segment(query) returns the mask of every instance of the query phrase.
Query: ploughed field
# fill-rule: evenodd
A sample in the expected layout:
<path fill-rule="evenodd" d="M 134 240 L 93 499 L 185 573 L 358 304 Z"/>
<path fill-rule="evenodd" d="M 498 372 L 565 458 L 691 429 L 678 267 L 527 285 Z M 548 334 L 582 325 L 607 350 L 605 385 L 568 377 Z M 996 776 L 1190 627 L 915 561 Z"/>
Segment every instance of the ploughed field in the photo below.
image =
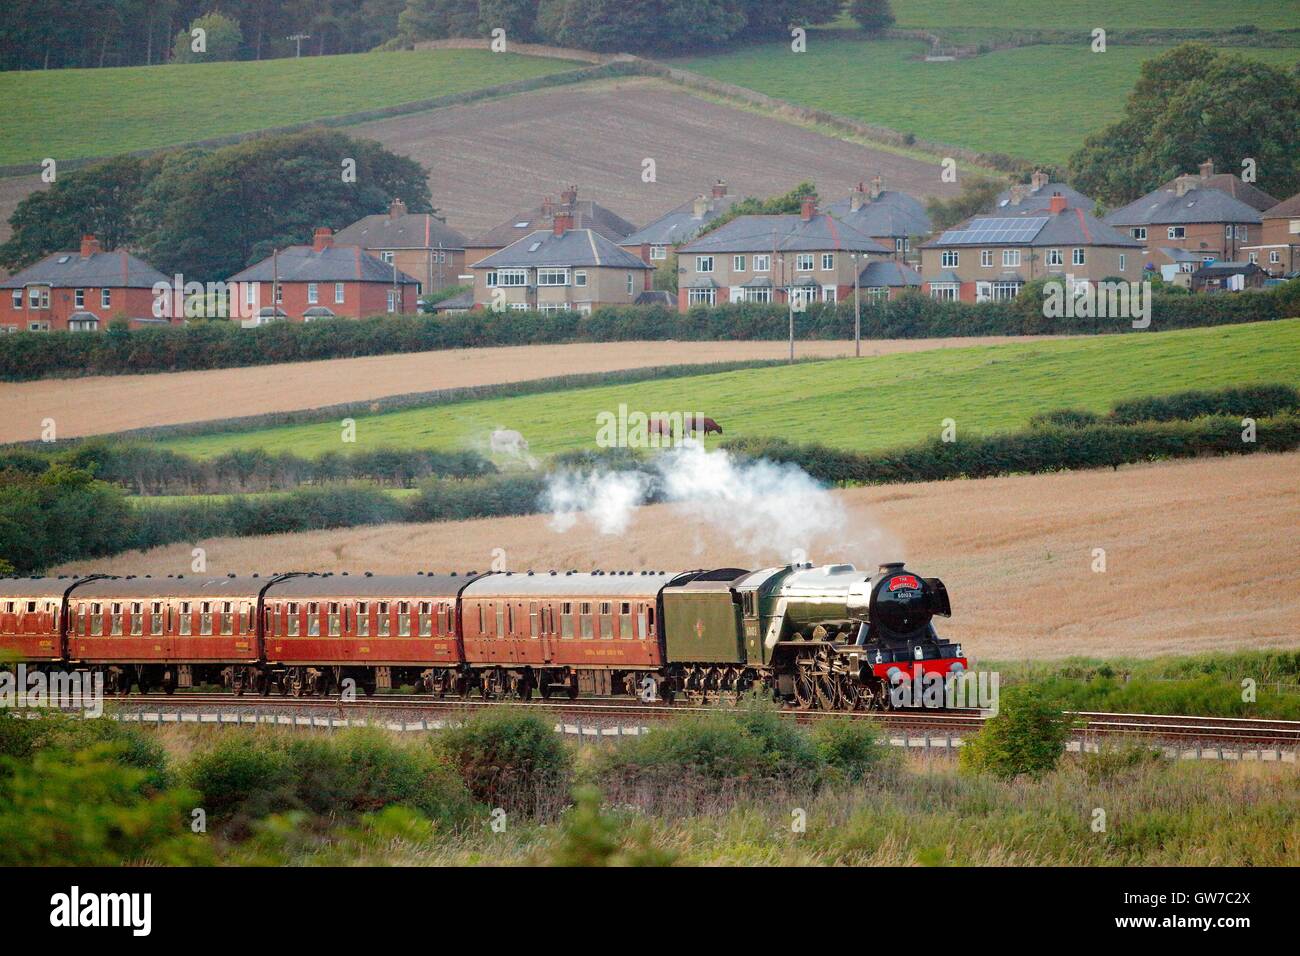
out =
<path fill-rule="evenodd" d="M 1176 331 L 1022 340 L 1001 344 L 913 352 L 578 389 L 397 411 L 356 418 L 356 445 L 343 445 L 337 421 L 179 438 L 162 443 L 177 451 L 204 457 L 239 448 L 257 448 L 312 457 L 328 452 L 387 447 L 455 449 L 484 446 L 492 429 L 505 428 L 521 431 L 535 456 L 593 447 L 601 415 L 627 411 L 700 413 L 721 422 L 725 436 L 779 437 L 855 450 L 880 450 L 938 437 L 946 418 L 955 421 L 958 437 L 1010 431 L 1024 427 L 1033 414 L 1067 407 L 1106 411 L 1115 401 L 1142 396 L 1270 382 L 1300 384 L 1300 318 L 1280 321 Z"/>
<path fill-rule="evenodd" d="M 810 561 L 848 560 L 863 568 L 881 560 L 905 559 L 919 572 L 946 580 L 955 616 L 939 626 L 978 660 L 1046 659 L 1071 656 L 1134 657 L 1253 648 L 1300 648 L 1300 554 L 1293 530 L 1300 525 L 1300 453 L 1172 462 L 1092 471 L 862 488 L 831 492 L 848 511 L 843 527 L 806 542 Z M 732 528 L 674 504 L 640 509 L 622 534 L 601 535 L 583 519 L 565 533 L 553 529 L 546 515 L 443 523 L 373 526 L 287 535 L 204 540 L 209 573 L 300 570 L 394 573 L 418 570 L 485 570 L 501 547 L 511 569 L 662 569 L 727 566 L 756 567 L 785 562 L 787 555 L 738 547 Z M 193 543 L 65 565 L 56 572 L 190 573 Z M 1093 571 L 1097 548 L 1105 549 L 1105 572 Z"/>
<path fill-rule="evenodd" d="M 763 341 L 639 342 L 635 341 L 461 349 L 162 374 L 103 376 L 0 384 L 0 443 L 39 439 L 42 418 L 54 417 L 60 439 L 128 430 L 298 410 L 442 389 L 499 384 L 576 374 L 605 372 L 644 367 L 784 358 L 788 353 L 788 343 Z M 863 342 L 863 354 L 870 356 L 1023 340 L 1012 336 L 1004 337 L 877 340 Z M 854 354 L 852 341 L 801 341 L 796 345 L 799 356 L 835 357 Z"/>

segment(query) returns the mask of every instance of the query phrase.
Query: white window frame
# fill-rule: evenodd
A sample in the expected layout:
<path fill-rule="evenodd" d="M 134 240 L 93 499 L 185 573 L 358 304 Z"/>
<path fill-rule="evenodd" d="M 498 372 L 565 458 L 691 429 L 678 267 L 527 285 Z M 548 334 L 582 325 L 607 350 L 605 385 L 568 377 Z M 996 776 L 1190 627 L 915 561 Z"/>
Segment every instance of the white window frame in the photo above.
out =
<path fill-rule="evenodd" d="M 498 269 L 487 272 L 487 287 L 500 287 L 507 288 L 527 286 L 527 269 Z"/>
<path fill-rule="evenodd" d="M 583 270 L 578 270 L 574 272 L 574 287 L 587 287 L 587 272 Z"/>
<path fill-rule="evenodd" d="M 797 253 L 796 257 L 795 272 L 813 272 L 815 259 L 813 253 Z"/>
<path fill-rule="evenodd" d="M 396 290 L 390 289 L 387 292 L 387 313 L 397 313 L 398 299 L 398 294 Z"/>
<path fill-rule="evenodd" d="M 1007 301 L 1015 298 L 1020 293 L 1023 283 L 1017 282 L 1013 280 L 993 280 L 991 288 L 991 299 L 995 301 Z"/>
<path fill-rule="evenodd" d="M 980 254 L 981 258 L 980 263 L 981 267 L 986 268 L 992 268 L 994 265 L 994 251 L 991 249 L 983 249 Z"/>
<path fill-rule="evenodd" d="M 101 291 L 101 307 L 106 309 L 111 308 L 112 300 L 112 290 L 109 288 L 103 288 Z"/>
<path fill-rule="evenodd" d="M 20 288 L 16 288 L 12 290 L 12 305 L 15 310 L 23 310 L 23 290 Z"/>
<path fill-rule="evenodd" d="M 570 280 L 570 275 L 568 267 L 537 267 L 536 274 L 538 287 L 568 287 Z"/>
<path fill-rule="evenodd" d="M 343 304 L 345 300 L 345 283 L 341 282 L 336 282 L 334 285 L 334 304 Z"/>
<path fill-rule="evenodd" d="M 771 271 L 771 256 L 768 254 L 755 254 L 752 258 L 752 271 L 756 273 L 765 273 Z"/>
<path fill-rule="evenodd" d="M 379 255 L 380 260 L 386 264 L 392 264 L 394 260 L 394 251 L 381 251 Z"/>
<path fill-rule="evenodd" d="M 1146 227 L 1134 227 L 1130 230 L 1131 234 L 1131 237 L 1137 240 L 1147 240 L 1147 231 Z"/>
<path fill-rule="evenodd" d="M 1086 250 L 1081 247 L 1072 248 L 1072 264 L 1075 266 L 1081 266 L 1086 265 Z"/>
<path fill-rule="evenodd" d="M 1185 227 L 1181 226 L 1169 226 L 1167 229 L 1167 239 L 1186 239 L 1186 234 Z"/>
<path fill-rule="evenodd" d="M 75 307 L 80 309 L 85 307 L 85 289 L 79 289 L 74 289 L 74 301 Z"/>
<path fill-rule="evenodd" d="M 772 289 L 769 287 L 762 287 L 758 288 L 749 288 L 744 290 L 744 301 L 754 303 L 759 303 L 770 304 L 772 301 Z"/>
<path fill-rule="evenodd" d="M 688 306 L 705 305 L 711 306 L 716 304 L 716 290 L 712 288 L 706 288 L 700 289 L 692 288 L 688 290 Z"/>
<path fill-rule="evenodd" d="M 1005 268 L 1012 267 L 1010 268 L 1019 267 L 1021 263 L 1021 251 L 1018 249 L 1002 249 L 1002 266 Z"/>
<path fill-rule="evenodd" d="M 742 254 L 733 255 L 732 272 L 746 272 L 746 256 Z"/>
<path fill-rule="evenodd" d="M 1119 267 L 1120 272 L 1126 271 L 1126 254 L 1121 253 L 1118 255 Z"/>
<path fill-rule="evenodd" d="M 667 259 L 667 249 L 666 245 L 658 244 L 652 244 L 650 247 L 650 256 L 651 260 L 659 261 Z"/>
<path fill-rule="evenodd" d="M 930 298 L 942 301 L 958 301 L 960 297 L 960 283 L 943 282 L 941 283 L 930 283 Z"/>
<path fill-rule="evenodd" d="M 1045 261 L 1047 267 L 1058 266 L 1064 266 L 1064 256 L 1060 248 L 1050 248 L 1046 250 Z"/>
<path fill-rule="evenodd" d="M 318 304 L 319 300 L 318 288 L 318 284 L 314 282 L 309 282 L 307 285 L 307 300 L 308 304 L 313 305 Z"/>
<path fill-rule="evenodd" d="M 941 268 L 957 268 L 960 264 L 960 254 L 958 250 L 941 250 Z"/>
<path fill-rule="evenodd" d="M 713 272 L 714 268 L 714 257 L 711 255 L 696 255 L 696 273 L 709 274 Z"/>
<path fill-rule="evenodd" d="M 838 295 L 838 288 L 834 285 L 822 285 L 822 301 L 833 304 L 837 301 Z"/>
<path fill-rule="evenodd" d="M 627 294 L 634 297 L 635 293 L 634 273 L 630 272 L 626 273 Z"/>
<path fill-rule="evenodd" d="M 1280 254 L 1277 250 L 1271 250 L 1269 254 L 1269 260 L 1270 264 L 1280 264 L 1281 261 Z"/>
<path fill-rule="evenodd" d="M 835 267 L 835 257 L 834 253 L 821 253 L 821 271 L 834 271 Z"/>

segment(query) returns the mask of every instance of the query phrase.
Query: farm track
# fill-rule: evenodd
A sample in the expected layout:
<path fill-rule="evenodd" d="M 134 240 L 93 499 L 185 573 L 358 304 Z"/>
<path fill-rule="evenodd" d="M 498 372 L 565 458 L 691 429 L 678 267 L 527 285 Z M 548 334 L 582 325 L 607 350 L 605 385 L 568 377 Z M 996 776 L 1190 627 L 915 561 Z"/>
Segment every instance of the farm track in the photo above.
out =
<path fill-rule="evenodd" d="M 386 695 L 346 702 L 335 698 L 260 697 L 197 693 L 193 694 L 134 696 L 116 699 L 115 703 L 138 709 L 165 703 L 170 710 L 217 706 L 246 710 L 327 712 L 332 718 L 400 712 L 467 714 L 484 707 L 519 708 L 552 713 L 561 718 L 594 718 L 612 720 L 662 720 L 677 716 L 716 713 L 720 708 L 715 706 L 619 703 L 600 701 L 550 701 L 446 700 L 417 695 Z M 1268 719 L 1085 712 L 1069 712 L 1080 724 L 1078 731 L 1083 737 L 1124 736 L 1171 740 L 1245 744 L 1300 744 L 1300 722 Z M 980 729 L 987 717 L 976 709 L 961 708 L 944 711 L 835 713 L 791 710 L 783 712 L 800 724 L 836 716 L 875 720 L 887 727 L 903 730 L 962 734 Z"/>

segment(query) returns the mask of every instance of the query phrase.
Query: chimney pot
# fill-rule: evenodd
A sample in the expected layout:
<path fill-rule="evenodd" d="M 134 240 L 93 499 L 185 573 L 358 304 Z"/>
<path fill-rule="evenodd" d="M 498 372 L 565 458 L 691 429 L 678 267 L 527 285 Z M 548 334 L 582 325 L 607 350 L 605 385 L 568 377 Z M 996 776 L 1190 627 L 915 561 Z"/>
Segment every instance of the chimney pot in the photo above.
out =
<path fill-rule="evenodd" d="M 861 181 L 851 190 L 850 197 L 850 211 L 855 212 L 861 209 L 864 204 L 864 197 L 866 193 L 865 186 Z"/>
<path fill-rule="evenodd" d="M 1041 170 L 1035 170 L 1031 177 L 1031 186 L 1034 191 L 1038 191 L 1048 185 L 1049 181 L 1049 177 L 1047 173 Z"/>
<path fill-rule="evenodd" d="M 102 251 L 100 243 L 94 235 L 90 234 L 84 234 L 81 240 L 80 247 L 80 258 L 88 258 Z"/>
<path fill-rule="evenodd" d="M 712 185 L 712 196 L 716 199 L 726 197 L 728 190 L 727 184 L 723 179 L 719 179 Z"/>
<path fill-rule="evenodd" d="M 392 219 L 406 214 L 406 206 L 403 200 L 399 198 L 394 198 L 390 204 L 389 214 Z"/>
<path fill-rule="evenodd" d="M 577 189 L 576 185 L 572 185 L 561 194 L 561 200 L 565 205 L 572 206 L 577 202 Z"/>
<path fill-rule="evenodd" d="M 332 247 L 333 241 L 332 230 L 328 227 L 318 227 L 314 230 L 312 247 L 314 251 L 321 251 L 326 248 Z"/>
<path fill-rule="evenodd" d="M 574 218 L 571 211 L 565 210 L 555 214 L 553 221 L 553 235 L 558 237 L 563 236 L 566 232 L 574 227 Z"/>
<path fill-rule="evenodd" d="M 816 200 L 812 197 L 805 197 L 801 203 L 801 219 L 806 222 L 811 220 L 816 213 Z"/>
<path fill-rule="evenodd" d="M 1052 215 L 1056 215 L 1066 210 L 1067 206 L 1067 200 L 1060 192 L 1054 192 L 1050 199 L 1049 210 Z"/>

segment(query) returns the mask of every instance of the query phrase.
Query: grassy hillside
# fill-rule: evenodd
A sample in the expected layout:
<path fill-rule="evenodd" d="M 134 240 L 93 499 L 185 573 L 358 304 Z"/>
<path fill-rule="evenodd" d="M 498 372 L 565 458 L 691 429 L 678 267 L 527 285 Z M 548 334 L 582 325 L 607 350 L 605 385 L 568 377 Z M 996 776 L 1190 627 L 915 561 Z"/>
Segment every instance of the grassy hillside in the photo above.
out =
<path fill-rule="evenodd" d="M 1063 163 L 1091 132 L 1119 119 L 1142 62 L 1165 51 L 1163 47 L 1111 45 L 1106 53 L 1092 53 L 1087 46 L 1028 46 L 950 62 L 923 62 L 926 45 L 920 41 L 833 39 L 810 36 L 807 53 L 793 54 L 786 43 L 752 46 L 714 55 L 685 58 L 677 62 L 685 68 L 804 106 L 824 109 L 940 142 L 1044 162 Z M 1280 49 L 1236 49 L 1232 51 L 1284 67 L 1300 60 L 1300 48 Z M 1003 16 L 999 7 L 989 6 L 988 16 Z"/>
<path fill-rule="evenodd" d="M 4 102 L 5 135 L 0 141 L 0 165 L 107 155 L 184 143 L 459 93 L 579 67 L 579 63 L 479 50 L 437 50 L 375 53 L 263 61 L 0 73 L 0 102 Z"/>
<path fill-rule="evenodd" d="M 892 5 L 898 27 L 973 27 L 1006 29 L 1065 28 L 1147 29 L 1152 28 L 1184 29 L 1205 28 L 1221 29 L 1238 25 L 1254 25 L 1264 29 L 1295 26 L 1296 6 L 1294 0 L 1242 0 L 1226 5 L 1219 0 L 1182 0 L 1176 3 L 1153 3 L 1136 0 L 1000 0 L 996 4 L 982 0 L 893 0 Z"/>
<path fill-rule="evenodd" d="M 594 446 L 597 414 L 626 403 L 630 410 L 700 412 L 721 421 L 728 435 L 777 436 L 857 450 L 882 449 L 938 435 L 942 419 L 955 418 L 960 434 L 1015 430 L 1037 412 L 1065 407 L 1105 410 L 1118 398 L 1271 381 L 1300 384 L 1300 318 L 1285 321 L 1151 334 L 1132 334 L 942 350 L 609 386 L 403 411 L 357 418 L 356 447 L 483 447 L 492 428 L 505 427 L 522 431 L 536 456 Z M 235 448 L 259 447 L 309 456 L 346 449 L 338 424 L 323 424 L 204 436 L 163 443 L 176 450 L 205 457 Z"/>

